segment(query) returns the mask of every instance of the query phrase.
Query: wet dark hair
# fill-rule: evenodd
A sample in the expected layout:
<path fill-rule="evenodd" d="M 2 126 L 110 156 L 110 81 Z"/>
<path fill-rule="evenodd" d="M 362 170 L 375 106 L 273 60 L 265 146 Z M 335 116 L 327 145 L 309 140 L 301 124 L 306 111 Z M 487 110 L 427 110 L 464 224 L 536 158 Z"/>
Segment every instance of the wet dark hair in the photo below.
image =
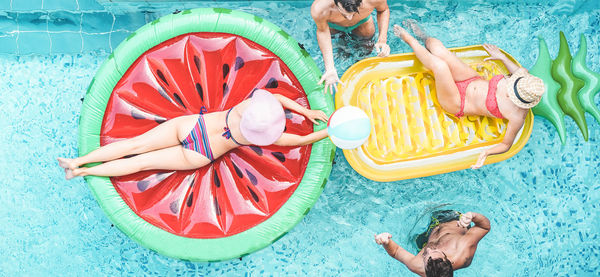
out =
<path fill-rule="evenodd" d="M 429 258 L 425 267 L 425 272 L 427 277 L 453 277 L 453 272 L 452 263 L 446 258 L 441 258 L 435 259 Z"/>
<path fill-rule="evenodd" d="M 362 2 L 362 0 L 334 0 L 334 2 L 337 6 L 338 4 L 338 3 L 348 12 L 358 12 L 358 8 Z"/>

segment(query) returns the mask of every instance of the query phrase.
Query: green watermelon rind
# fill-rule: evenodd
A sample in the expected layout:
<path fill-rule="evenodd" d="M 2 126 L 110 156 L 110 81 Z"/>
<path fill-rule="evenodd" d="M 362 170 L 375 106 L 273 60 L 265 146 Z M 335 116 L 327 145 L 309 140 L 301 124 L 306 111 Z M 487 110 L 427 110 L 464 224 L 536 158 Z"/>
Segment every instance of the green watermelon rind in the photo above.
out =
<path fill-rule="evenodd" d="M 311 108 L 322 110 L 328 114 L 332 114 L 334 107 L 332 97 L 328 94 L 323 93 L 323 86 L 317 85 L 321 73 L 309 54 L 299 46 L 298 42 L 279 27 L 259 17 L 246 13 L 226 9 L 212 8 L 185 10 L 181 13 L 164 16 L 143 26 L 122 42 L 102 65 L 90 84 L 82 106 L 79 128 L 79 155 L 84 155 L 100 147 L 100 133 L 105 110 L 113 88 L 136 59 L 148 50 L 164 41 L 184 34 L 198 32 L 213 32 L 234 34 L 251 40 L 268 49 L 280 58 L 290 69 L 299 81 L 307 95 Z M 303 177 L 296 190 L 277 212 L 261 223 L 243 232 L 228 237 L 209 239 L 187 238 L 170 233 L 150 224 L 135 214 L 123 200 L 107 177 L 87 176 L 85 178 L 95 198 L 110 220 L 125 234 L 143 246 L 169 257 L 192 261 L 210 262 L 227 260 L 244 256 L 266 247 L 283 236 L 298 223 L 315 203 L 323 189 L 331 170 L 335 148 L 328 138 L 313 144 L 308 164 Z M 326 128 L 325 123 L 314 127 L 314 131 Z"/>

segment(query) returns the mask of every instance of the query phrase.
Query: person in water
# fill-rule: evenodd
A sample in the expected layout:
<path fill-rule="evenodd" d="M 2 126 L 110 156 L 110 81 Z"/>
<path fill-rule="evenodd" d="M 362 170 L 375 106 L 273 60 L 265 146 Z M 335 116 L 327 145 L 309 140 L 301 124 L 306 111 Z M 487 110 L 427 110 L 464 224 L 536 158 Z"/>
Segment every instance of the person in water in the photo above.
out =
<path fill-rule="evenodd" d="M 377 10 L 377 20 L 379 32 L 379 36 L 377 41 L 374 46 L 379 56 L 383 57 L 388 56 L 390 52 L 390 48 L 387 43 L 387 34 L 390 15 L 390 11 L 386 0 L 315 0 L 311 7 L 311 15 L 316 23 L 317 31 L 317 40 L 323 56 L 325 71 L 319 83 L 320 84 L 325 83 L 325 93 L 328 89 L 333 94 L 333 89 L 340 81 L 334 63 L 331 35 L 341 32 L 347 33 L 359 38 L 364 39 L 371 40 L 375 33 L 375 25 L 371 14 L 373 10 Z"/>
<path fill-rule="evenodd" d="M 94 175 L 99 176 L 120 176 L 146 170 L 189 170 L 203 167 L 227 152 L 240 146 L 247 145 L 265 146 L 273 144 L 281 146 L 292 146 L 307 145 L 327 137 L 327 129 L 301 136 L 284 132 L 286 118 L 283 107 L 302 114 L 315 124 L 319 124 L 316 120 L 327 121 L 327 116 L 323 111 L 307 109 L 294 101 L 283 96 L 259 89 L 254 92 L 251 98 L 245 100 L 228 110 L 195 115 L 184 115 L 169 120 L 138 136 L 109 144 L 101 147 L 84 156 L 72 159 L 58 158 L 59 165 L 65 170 L 66 180 L 78 176 Z M 81 166 L 96 162 L 105 162 L 99 165 L 87 168 Z M 136 154 L 136 156 L 123 158 L 123 157 Z"/>
<path fill-rule="evenodd" d="M 484 44 L 484 48 L 491 56 L 483 60 L 501 60 L 509 71 L 511 75 L 494 75 L 491 80 L 485 80 L 474 70 L 446 48 L 440 40 L 429 36 L 420 28 L 414 20 L 407 20 L 403 22 L 406 28 L 410 28 L 413 32 L 425 45 L 424 47 L 404 29 L 398 25 L 394 25 L 394 34 L 399 37 L 408 44 L 425 67 L 432 71 L 434 75 L 438 101 L 445 111 L 459 117 L 470 115 L 489 116 L 508 120 L 506 131 L 502 142 L 482 152 L 479 156 L 477 162 L 471 167 L 475 169 L 481 167 L 489 155 L 504 153 L 509 150 L 523 125 L 529 109 L 538 104 L 545 90 L 545 86 L 542 80 L 528 73 L 527 69 L 518 66 L 506 57 L 496 46 L 489 44 Z"/>
<path fill-rule="evenodd" d="M 469 212 L 462 214 L 458 212 L 450 210 L 433 212 L 429 226 L 425 232 L 417 237 L 416 242 L 420 252 L 415 256 L 401 247 L 392 240 L 392 235 L 388 233 L 383 233 L 375 235 L 375 242 L 383 246 L 388 254 L 402 263 L 411 271 L 421 276 L 425 276 L 429 277 L 433 276 L 440 277 L 453 276 L 453 271 L 459 269 L 467 267 L 470 265 L 476 251 L 478 242 L 489 232 L 491 227 L 489 219 L 479 213 Z M 472 221 L 475 225 L 470 227 Z"/>

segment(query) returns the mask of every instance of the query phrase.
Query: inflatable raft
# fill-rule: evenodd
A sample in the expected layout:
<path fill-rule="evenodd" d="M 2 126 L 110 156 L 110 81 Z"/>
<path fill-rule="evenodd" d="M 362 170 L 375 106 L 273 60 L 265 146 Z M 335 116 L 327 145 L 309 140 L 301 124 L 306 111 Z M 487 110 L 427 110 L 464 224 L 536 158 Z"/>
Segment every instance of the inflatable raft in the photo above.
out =
<path fill-rule="evenodd" d="M 340 80 L 346 84 L 335 96 L 336 108 L 348 105 L 359 107 L 369 115 L 372 123 L 371 135 L 365 144 L 358 148 L 350 150 L 344 150 L 344 154 L 350 165 L 360 174 L 375 181 L 391 181 L 421 177 L 444 173 L 468 168 L 475 163 L 481 151 L 501 142 L 506 128 L 506 120 L 481 116 L 466 116 L 459 119 L 443 111 L 437 102 L 433 75 L 421 64 L 413 53 L 405 53 L 382 58 L 377 57 L 365 59 L 351 66 L 344 74 Z M 488 80 L 495 74 L 508 74 L 508 71 L 500 61 L 482 61 L 489 56 L 481 45 L 449 49 Z M 518 152 L 527 142 L 533 126 L 533 114 L 530 112 L 511 149 L 505 153 L 491 156 L 486 159 L 486 164 L 498 162 L 509 158 Z M 510 59 L 517 64 L 516 60 L 507 54 Z"/>
<path fill-rule="evenodd" d="M 92 81 L 84 100 L 80 119 L 79 154 L 83 155 L 103 145 L 141 134 L 168 119 L 183 115 L 225 110 L 245 99 L 257 88 L 284 95 L 311 109 L 322 109 L 329 115 L 333 110 L 333 101 L 317 84 L 321 73 L 307 52 L 282 29 L 253 15 L 224 9 L 195 9 L 163 17 L 142 27 L 121 43 L 104 63 Z M 267 246 L 283 236 L 305 216 L 320 194 L 330 173 L 335 149 L 329 140 L 322 140 L 304 147 L 244 146 L 227 153 L 205 167 L 187 171 L 145 171 L 126 176 L 112 178 L 89 176 L 85 178 L 97 201 L 115 226 L 140 244 L 167 256 L 194 261 L 218 261 L 240 257 Z M 313 131 L 313 124 L 300 115 L 286 110 L 286 132 L 303 135 Z M 314 129 L 325 128 L 323 123 Z"/>

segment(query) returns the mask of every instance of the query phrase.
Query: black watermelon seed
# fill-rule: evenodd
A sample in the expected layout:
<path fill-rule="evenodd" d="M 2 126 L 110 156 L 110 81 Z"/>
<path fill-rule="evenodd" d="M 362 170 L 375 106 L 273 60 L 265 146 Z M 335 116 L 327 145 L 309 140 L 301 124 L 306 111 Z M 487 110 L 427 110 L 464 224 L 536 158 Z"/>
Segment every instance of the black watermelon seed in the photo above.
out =
<path fill-rule="evenodd" d="M 216 169 L 213 173 L 213 180 L 215 184 L 215 185 L 218 189 L 221 185 L 220 180 L 217 174 Z"/>
<path fill-rule="evenodd" d="M 173 202 L 169 205 L 170 209 L 173 214 L 177 214 L 179 211 L 179 205 L 178 201 L 175 201 Z"/>
<path fill-rule="evenodd" d="M 246 174 L 253 185 L 256 185 L 257 184 L 257 180 L 255 176 L 250 172 L 247 170 L 245 170 Z"/>
<path fill-rule="evenodd" d="M 137 182 L 137 187 L 140 192 L 142 192 L 146 190 L 149 185 L 149 182 L 144 180 Z"/>
<path fill-rule="evenodd" d="M 193 191 L 189 196 L 187 202 L 187 206 L 190 207 L 192 206 L 193 200 Z"/>
<path fill-rule="evenodd" d="M 221 214 L 221 210 L 218 202 L 216 198 L 217 197 L 212 198 L 214 199 L 214 205 L 216 213 L 216 215 L 220 216 Z"/>
<path fill-rule="evenodd" d="M 243 67 L 245 64 L 244 60 L 240 57 L 236 57 L 235 63 L 235 67 L 234 67 L 236 71 Z"/>
<path fill-rule="evenodd" d="M 158 76 L 168 87 L 169 85 L 169 84 L 166 79 L 164 75 L 160 70 L 156 70 Z"/>
<path fill-rule="evenodd" d="M 159 124 L 160 124 L 166 121 L 166 119 L 162 118 L 156 118 L 155 121 L 156 122 Z"/>
<path fill-rule="evenodd" d="M 229 88 L 227 84 L 228 83 L 223 83 L 223 95 L 225 95 L 229 92 Z"/>
<path fill-rule="evenodd" d="M 263 154 L 263 153 L 261 148 L 257 146 L 252 145 L 250 146 L 249 147 L 260 156 L 264 155 Z"/>
<path fill-rule="evenodd" d="M 203 98 L 203 91 L 202 87 L 200 83 L 196 83 L 195 87 L 196 87 L 197 92 L 201 100 L 204 101 Z"/>
<path fill-rule="evenodd" d="M 201 74 L 200 61 L 200 60 L 198 56 L 194 56 L 194 61 L 196 68 L 199 74 L 200 72 Z"/>
<path fill-rule="evenodd" d="M 272 152 L 271 154 L 281 162 L 285 162 L 285 155 L 283 153 L 279 152 Z"/>
<path fill-rule="evenodd" d="M 255 202 L 259 202 L 259 199 L 255 192 L 248 186 L 247 186 L 250 193 Z"/>
<path fill-rule="evenodd" d="M 228 64 L 223 64 L 222 71 L 223 69 L 223 78 L 225 79 L 229 72 L 230 68 Z"/>
<path fill-rule="evenodd" d="M 156 180 L 159 182 L 163 181 L 164 180 L 171 175 L 168 173 L 159 173 L 155 175 Z"/>
<path fill-rule="evenodd" d="M 168 95 L 165 88 L 162 86 L 160 86 L 158 90 L 159 94 L 166 99 L 170 101 L 171 101 L 171 99 Z"/>
<path fill-rule="evenodd" d="M 243 178 L 243 174 L 236 164 L 234 163 L 232 163 L 233 166 L 235 171 L 239 178 Z"/>
<path fill-rule="evenodd" d="M 274 78 L 270 78 L 266 86 L 266 88 L 277 88 L 278 86 L 278 81 Z"/>
<path fill-rule="evenodd" d="M 290 110 L 286 109 L 284 109 L 284 111 L 286 119 L 291 119 L 293 116 L 292 112 Z"/>
<path fill-rule="evenodd" d="M 145 116 L 137 111 L 136 110 L 132 110 L 131 112 L 131 116 L 135 119 L 145 119 Z"/>
<path fill-rule="evenodd" d="M 176 93 L 174 93 L 174 97 L 177 103 L 178 103 L 182 106 L 187 109 L 179 95 Z"/>

